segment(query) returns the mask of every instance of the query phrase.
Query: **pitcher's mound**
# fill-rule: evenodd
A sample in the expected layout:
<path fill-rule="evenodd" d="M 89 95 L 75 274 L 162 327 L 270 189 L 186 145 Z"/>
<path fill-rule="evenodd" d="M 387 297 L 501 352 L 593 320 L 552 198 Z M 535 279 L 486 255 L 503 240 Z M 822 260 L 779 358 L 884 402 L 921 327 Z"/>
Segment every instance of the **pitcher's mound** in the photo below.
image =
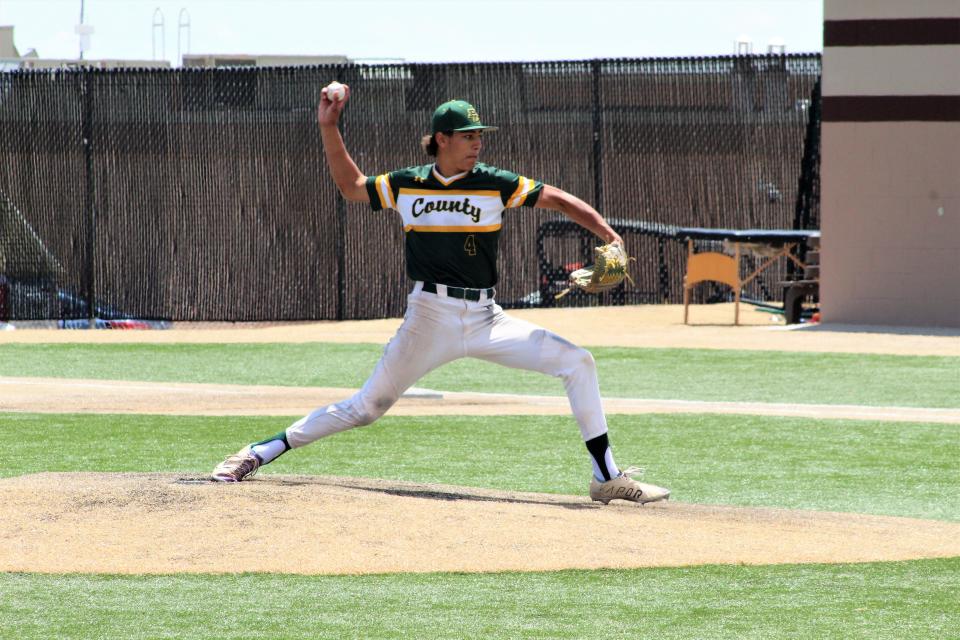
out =
<path fill-rule="evenodd" d="M 0 498 L 6 514 L 0 522 L 0 571 L 128 573 L 227 572 L 271 572 L 309 574 L 452 571 L 552 570 L 570 568 L 618 568 L 740 563 L 752 564 L 879 561 L 960 555 L 960 523 L 862 515 L 693 505 L 668 502 L 642 506 L 617 502 L 605 507 L 584 497 L 510 492 L 376 480 L 323 477 L 263 476 L 232 486 L 174 474 L 45 473 L 0 480 Z"/>

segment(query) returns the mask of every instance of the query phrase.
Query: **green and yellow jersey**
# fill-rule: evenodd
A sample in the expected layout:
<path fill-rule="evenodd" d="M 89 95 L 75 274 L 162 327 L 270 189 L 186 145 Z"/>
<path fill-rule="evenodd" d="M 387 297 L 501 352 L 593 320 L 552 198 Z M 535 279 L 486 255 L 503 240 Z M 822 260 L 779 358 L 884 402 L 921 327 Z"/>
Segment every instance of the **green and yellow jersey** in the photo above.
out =
<path fill-rule="evenodd" d="M 497 268 L 498 245 L 503 213 L 506 209 L 522 206 L 534 207 L 543 187 L 543 183 L 478 162 L 471 171 L 448 177 L 441 176 L 433 164 L 408 168 L 369 178 L 366 185 L 373 210 L 393 209 L 399 212 L 404 226 L 407 275 L 413 279 L 459 287 L 485 288 L 494 286 L 498 280 Z"/>

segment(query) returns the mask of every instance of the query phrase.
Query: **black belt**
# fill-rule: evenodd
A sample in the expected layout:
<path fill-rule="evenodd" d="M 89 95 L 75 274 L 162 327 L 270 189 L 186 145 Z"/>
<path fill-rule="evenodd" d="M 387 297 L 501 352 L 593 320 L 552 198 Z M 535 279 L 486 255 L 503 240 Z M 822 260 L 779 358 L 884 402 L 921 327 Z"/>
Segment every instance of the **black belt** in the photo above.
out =
<path fill-rule="evenodd" d="M 481 289 L 447 286 L 446 289 L 448 297 L 473 301 L 479 301 L 485 292 L 487 299 L 492 299 L 495 292 L 494 288 Z M 424 282 L 422 289 L 425 292 L 437 294 L 438 290 L 436 283 Z"/>

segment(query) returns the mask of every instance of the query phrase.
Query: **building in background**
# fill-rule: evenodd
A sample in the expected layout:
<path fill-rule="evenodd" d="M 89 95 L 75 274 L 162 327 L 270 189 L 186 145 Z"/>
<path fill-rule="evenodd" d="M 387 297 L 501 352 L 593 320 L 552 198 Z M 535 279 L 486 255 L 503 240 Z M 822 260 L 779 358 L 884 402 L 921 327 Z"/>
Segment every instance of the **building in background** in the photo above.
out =
<path fill-rule="evenodd" d="M 277 67 L 348 64 L 352 62 L 347 56 L 339 55 L 322 55 L 318 56 L 296 55 L 263 55 L 241 54 L 184 54 L 182 66 L 187 68 L 240 67 Z"/>
<path fill-rule="evenodd" d="M 0 26 L 0 70 L 28 69 L 69 68 L 84 66 L 101 69 L 134 68 L 172 68 L 171 64 L 168 60 L 108 59 L 86 59 L 42 58 L 32 49 L 25 54 L 20 53 L 14 43 L 14 26 Z M 355 61 L 343 55 L 314 55 L 234 54 L 183 54 L 182 67 L 195 68 L 238 67 L 279 67 L 350 64 Z"/>
<path fill-rule="evenodd" d="M 824 21 L 821 223 L 822 234 L 820 302 L 825 323 L 943 327 L 960 327 L 960 3 L 955 0 L 825 0 Z"/>
<path fill-rule="evenodd" d="M 172 65 L 166 60 L 126 60 L 116 59 L 84 60 L 60 58 L 42 58 L 32 49 L 25 54 L 21 55 L 14 44 L 14 26 L 0 26 L 0 70 L 31 69 L 73 68 L 82 66 L 103 69 L 128 68 L 168 68 Z"/>
<path fill-rule="evenodd" d="M 13 26 L 0 26 L 0 59 L 20 59 L 20 54 L 15 46 L 13 34 L 14 28 Z"/>

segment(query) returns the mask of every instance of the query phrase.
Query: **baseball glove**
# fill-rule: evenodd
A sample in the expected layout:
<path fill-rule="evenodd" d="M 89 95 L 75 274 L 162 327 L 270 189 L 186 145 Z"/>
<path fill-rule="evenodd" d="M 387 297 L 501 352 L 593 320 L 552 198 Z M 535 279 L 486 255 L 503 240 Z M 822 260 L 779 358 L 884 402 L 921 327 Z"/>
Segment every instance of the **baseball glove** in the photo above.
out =
<path fill-rule="evenodd" d="M 588 293 L 598 293 L 615 288 L 625 279 L 633 283 L 627 270 L 628 262 L 635 259 L 627 256 L 624 246 L 618 243 L 612 243 L 595 248 L 595 264 L 573 271 L 569 277 L 569 286 L 554 297 L 559 299 L 571 291 L 576 290 L 582 290 Z"/>

